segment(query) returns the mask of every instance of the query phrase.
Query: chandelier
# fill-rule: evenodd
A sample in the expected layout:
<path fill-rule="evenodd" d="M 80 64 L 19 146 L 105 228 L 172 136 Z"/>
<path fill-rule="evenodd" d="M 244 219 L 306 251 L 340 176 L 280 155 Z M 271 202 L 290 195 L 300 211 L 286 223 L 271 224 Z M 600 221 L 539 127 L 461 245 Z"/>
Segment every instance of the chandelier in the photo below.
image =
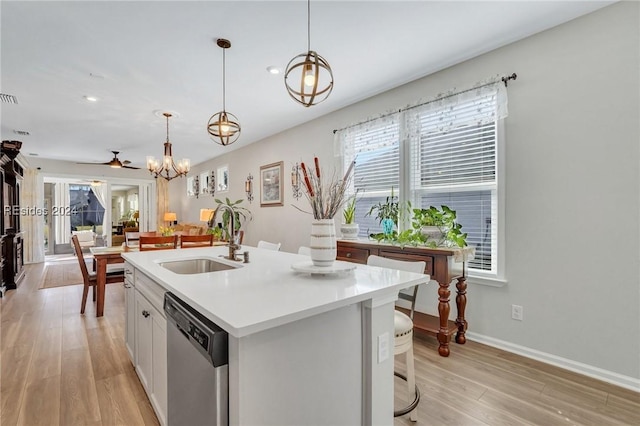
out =
<path fill-rule="evenodd" d="M 287 66 L 284 76 L 284 80 L 286 88 L 290 96 L 297 102 L 307 107 L 317 104 L 327 99 L 333 88 L 333 76 L 331 68 L 328 62 L 316 52 L 311 50 L 310 45 L 310 0 L 308 0 L 308 51 L 294 57 Z"/>
<path fill-rule="evenodd" d="M 186 176 L 190 169 L 190 159 L 183 159 L 175 163 L 172 156 L 172 145 L 169 140 L 169 118 L 173 115 L 166 112 L 162 115 L 166 117 L 166 124 L 167 134 L 166 141 L 164 144 L 164 154 L 161 163 L 152 156 L 147 156 L 147 167 L 151 174 L 156 178 L 160 176 L 169 181 L 176 177 Z M 172 171 L 175 175 L 171 176 Z"/>
<path fill-rule="evenodd" d="M 241 131 L 240 125 L 236 116 L 226 111 L 226 99 L 225 85 L 226 81 L 225 66 L 225 50 L 231 47 L 230 41 L 225 39 L 217 39 L 216 44 L 223 49 L 223 110 L 215 114 L 210 118 L 207 126 L 207 130 L 213 141 L 221 145 L 226 146 L 231 144 L 239 138 Z"/>

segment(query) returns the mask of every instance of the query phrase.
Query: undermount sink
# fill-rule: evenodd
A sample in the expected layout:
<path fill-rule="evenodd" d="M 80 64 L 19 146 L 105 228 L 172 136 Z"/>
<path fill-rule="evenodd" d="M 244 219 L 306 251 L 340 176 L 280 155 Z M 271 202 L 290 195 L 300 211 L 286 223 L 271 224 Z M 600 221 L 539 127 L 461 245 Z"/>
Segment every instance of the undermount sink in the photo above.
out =
<path fill-rule="evenodd" d="M 236 267 L 210 259 L 202 258 L 197 259 L 181 260 L 163 262 L 159 263 L 160 266 L 177 274 L 197 274 L 235 269 Z"/>

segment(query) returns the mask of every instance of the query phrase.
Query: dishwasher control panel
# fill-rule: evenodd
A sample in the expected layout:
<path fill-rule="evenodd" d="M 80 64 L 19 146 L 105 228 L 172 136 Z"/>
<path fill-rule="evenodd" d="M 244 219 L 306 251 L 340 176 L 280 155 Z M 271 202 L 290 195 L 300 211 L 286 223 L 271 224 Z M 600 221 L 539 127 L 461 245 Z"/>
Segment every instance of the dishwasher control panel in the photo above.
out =
<path fill-rule="evenodd" d="M 224 365 L 228 363 L 228 333 L 187 304 L 172 293 L 168 292 L 165 295 L 164 308 L 168 321 L 174 324 L 191 343 L 200 352 L 215 366 Z"/>
<path fill-rule="evenodd" d="M 195 325 L 191 322 L 189 322 L 187 333 L 200 344 L 201 347 L 207 351 L 208 351 L 209 347 L 209 336 L 201 330 Z"/>

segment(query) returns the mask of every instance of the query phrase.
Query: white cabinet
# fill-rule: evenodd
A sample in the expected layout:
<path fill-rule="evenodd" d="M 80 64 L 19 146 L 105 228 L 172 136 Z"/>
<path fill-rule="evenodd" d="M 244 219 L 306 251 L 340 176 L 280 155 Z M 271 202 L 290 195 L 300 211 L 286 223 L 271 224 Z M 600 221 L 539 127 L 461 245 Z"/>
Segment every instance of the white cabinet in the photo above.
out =
<path fill-rule="evenodd" d="M 136 291 L 135 304 L 135 314 L 136 352 L 136 370 L 144 388 L 151 397 L 152 390 L 151 373 L 153 368 L 152 361 L 153 342 L 152 341 L 152 320 L 151 315 L 154 309 L 144 296 Z"/>
<path fill-rule="evenodd" d="M 165 290 L 139 271 L 133 271 L 135 285 L 127 287 L 126 274 L 125 278 L 125 291 L 126 313 L 125 340 L 137 373 L 160 423 L 166 425 L 167 399 L 167 355 L 166 322 L 163 309 L 163 302 Z"/>
<path fill-rule="evenodd" d="M 135 290 L 134 286 L 135 280 L 135 270 L 132 265 L 125 263 L 124 271 L 125 271 L 124 289 L 126 315 L 125 318 L 125 343 L 127 351 L 134 366 L 136 365 L 135 352 Z"/>

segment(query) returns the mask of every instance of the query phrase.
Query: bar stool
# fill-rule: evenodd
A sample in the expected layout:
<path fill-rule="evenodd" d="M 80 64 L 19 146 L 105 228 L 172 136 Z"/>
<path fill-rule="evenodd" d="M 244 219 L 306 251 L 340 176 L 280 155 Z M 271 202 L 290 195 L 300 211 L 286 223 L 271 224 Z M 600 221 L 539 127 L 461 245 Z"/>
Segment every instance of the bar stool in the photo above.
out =
<path fill-rule="evenodd" d="M 395 309 L 394 313 L 394 355 L 406 354 L 406 361 L 407 377 L 394 371 L 394 375 L 406 381 L 408 386 L 408 395 L 414 395 L 413 401 L 407 406 L 399 410 L 394 411 L 394 417 L 398 417 L 410 413 L 410 421 L 417 422 L 417 408 L 420 398 L 420 393 L 415 381 L 415 373 L 413 347 L 413 316 L 415 308 L 415 303 L 419 286 L 415 286 L 399 293 L 399 299 L 405 300 L 410 302 L 410 316 Z M 426 262 L 422 261 L 418 262 L 395 260 L 381 257 L 374 255 L 370 255 L 367 260 L 368 265 L 424 274 Z"/>

